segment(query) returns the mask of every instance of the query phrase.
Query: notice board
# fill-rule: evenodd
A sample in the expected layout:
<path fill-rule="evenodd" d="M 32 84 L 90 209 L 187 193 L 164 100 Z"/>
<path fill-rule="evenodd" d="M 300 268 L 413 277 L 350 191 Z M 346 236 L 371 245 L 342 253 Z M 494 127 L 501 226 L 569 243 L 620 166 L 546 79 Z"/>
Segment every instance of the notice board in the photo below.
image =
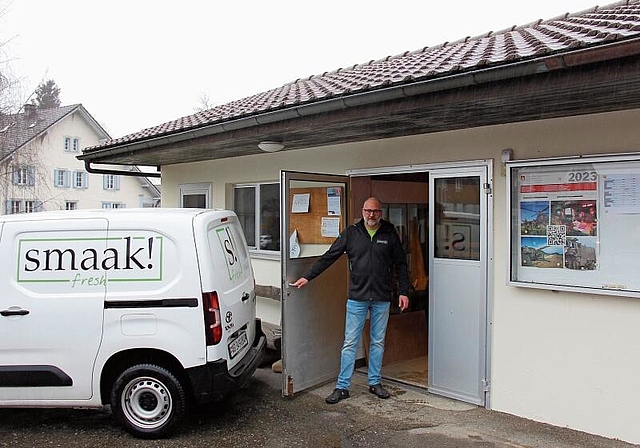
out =
<path fill-rule="evenodd" d="M 337 186 L 327 187 L 294 188 L 290 190 L 289 203 L 291 212 L 289 222 L 289 235 L 296 229 L 299 244 L 330 244 L 344 228 L 345 208 L 344 188 Z"/>
<path fill-rule="evenodd" d="M 510 284 L 517 286 L 533 286 L 551 289 L 564 289 L 640 297 L 640 277 L 636 271 L 640 257 L 640 160 L 626 157 L 603 156 L 578 161 L 572 160 L 516 162 L 508 165 L 510 221 Z"/>

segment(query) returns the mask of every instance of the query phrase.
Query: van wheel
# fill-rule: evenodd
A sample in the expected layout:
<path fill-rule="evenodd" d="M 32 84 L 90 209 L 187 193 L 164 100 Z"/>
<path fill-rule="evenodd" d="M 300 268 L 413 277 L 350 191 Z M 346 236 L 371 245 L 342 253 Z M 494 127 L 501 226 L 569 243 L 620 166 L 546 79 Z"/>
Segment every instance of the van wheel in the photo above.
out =
<path fill-rule="evenodd" d="M 186 402 L 185 393 L 181 383 L 171 372 L 164 368 L 151 364 L 140 364 L 128 368 L 119 375 L 113 385 L 111 391 L 110 401 L 112 412 L 117 421 L 130 433 L 137 437 L 149 439 L 167 437 L 175 431 L 185 416 Z"/>

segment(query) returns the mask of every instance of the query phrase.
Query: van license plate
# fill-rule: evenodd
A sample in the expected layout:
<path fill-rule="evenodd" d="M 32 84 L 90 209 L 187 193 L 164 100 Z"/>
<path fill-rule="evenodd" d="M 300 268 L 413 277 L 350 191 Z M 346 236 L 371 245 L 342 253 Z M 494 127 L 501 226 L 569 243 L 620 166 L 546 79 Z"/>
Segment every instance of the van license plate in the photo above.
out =
<path fill-rule="evenodd" d="M 242 331 L 237 337 L 230 342 L 228 346 L 229 350 L 230 358 L 234 358 L 238 353 L 248 345 L 248 340 L 247 336 L 246 331 Z"/>

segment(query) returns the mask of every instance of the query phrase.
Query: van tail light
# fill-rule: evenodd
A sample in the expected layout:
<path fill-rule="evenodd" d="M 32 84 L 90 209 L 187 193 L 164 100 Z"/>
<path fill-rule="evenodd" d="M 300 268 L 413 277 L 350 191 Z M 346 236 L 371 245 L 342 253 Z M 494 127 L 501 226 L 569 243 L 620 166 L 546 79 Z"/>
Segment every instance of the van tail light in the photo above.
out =
<path fill-rule="evenodd" d="M 222 327 L 219 302 L 217 292 L 208 292 L 203 294 L 203 302 L 205 326 L 206 342 L 207 346 L 218 344 L 222 338 Z"/>

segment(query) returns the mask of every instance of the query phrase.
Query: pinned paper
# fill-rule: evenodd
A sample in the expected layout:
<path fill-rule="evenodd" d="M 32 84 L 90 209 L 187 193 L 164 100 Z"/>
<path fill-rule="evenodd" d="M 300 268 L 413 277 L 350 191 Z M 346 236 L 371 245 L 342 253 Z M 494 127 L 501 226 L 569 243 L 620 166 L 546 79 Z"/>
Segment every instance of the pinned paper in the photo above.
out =
<path fill-rule="evenodd" d="M 297 235 L 297 229 L 294 229 L 294 230 L 290 237 L 290 257 L 291 259 L 296 258 L 298 258 L 300 254 L 300 248 Z"/>

